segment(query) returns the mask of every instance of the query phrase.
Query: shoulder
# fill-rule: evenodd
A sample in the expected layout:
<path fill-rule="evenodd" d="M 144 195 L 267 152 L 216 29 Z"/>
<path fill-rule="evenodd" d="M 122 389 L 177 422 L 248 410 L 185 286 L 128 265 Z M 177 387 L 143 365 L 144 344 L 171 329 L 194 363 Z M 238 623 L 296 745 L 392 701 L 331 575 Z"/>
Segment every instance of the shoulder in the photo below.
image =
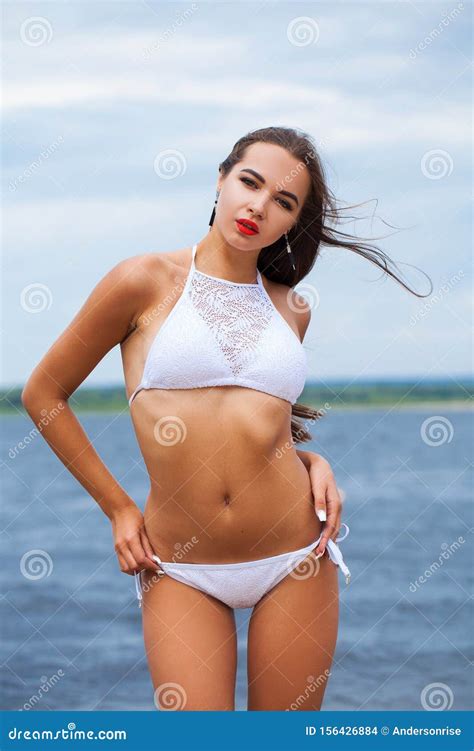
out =
<path fill-rule="evenodd" d="M 172 251 L 168 252 L 151 252 L 134 255 L 120 261 L 105 275 L 101 281 L 104 291 L 109 291 L 119 297 L 124 295 L 133 297 L 137 302 L 137 312 L 145 304 L 149 296 L 156 296 L 157 290 L 166 288 L 169 281 L 182 271 L 186 272 L 186 251 Z"/>
<path fill-rule="evenodd" d="M 285 317 L 292 319 L 295 323 L 302 342 L 305 335 L 311 319 L 311 306 L 307 299 L 293 289 L 292 287 L 265 279 L 265 286 L 273 301 L 278 301 L 278 306 L 285 310 Z"/>

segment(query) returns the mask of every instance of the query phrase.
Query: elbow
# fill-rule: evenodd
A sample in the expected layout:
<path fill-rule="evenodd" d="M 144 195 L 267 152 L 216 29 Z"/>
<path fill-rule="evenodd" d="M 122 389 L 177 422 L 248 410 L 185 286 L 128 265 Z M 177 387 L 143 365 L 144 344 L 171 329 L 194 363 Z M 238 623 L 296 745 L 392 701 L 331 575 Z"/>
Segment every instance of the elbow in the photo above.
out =
<path fill-rule="evenodd" d="M 33 408 L 33 404 L 37 398 L 37 394 L 29 387 L 27 382 L 23 388 L 20 396 L 22 405 L 29 414 Z"/>

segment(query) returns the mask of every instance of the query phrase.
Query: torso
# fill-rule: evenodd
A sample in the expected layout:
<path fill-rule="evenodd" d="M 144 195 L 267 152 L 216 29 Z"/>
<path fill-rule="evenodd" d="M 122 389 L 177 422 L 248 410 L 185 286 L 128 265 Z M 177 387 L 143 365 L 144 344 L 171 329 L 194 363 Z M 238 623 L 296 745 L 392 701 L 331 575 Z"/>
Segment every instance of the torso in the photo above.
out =
<path fill-rule="evenodd" d="M 239 386 L 216 386 L 191 389 L 144 389 L 137 394 L 131 405 L 131 415 L 137 438 L 150 479 L 150 489 L 144 512 L 147 535 L 154 550 L 164 560 L 216 563 L 244 561 L 275 555 L 308 545 L 320 534 L 321 524 L 315 514 L 308 472 L 296 453 L 291 437 L 291 405 L 287 401 L 263 392 Z M 129 397 L 140 381 L 147 354 L 156 335 L 179 298 L 189 271 L 191 252 L 188 248 L 148 258 L 150 280 L 155 274 L 157 281 L 144 296 L 142 311 L 135 321 L 135 329 L 121 345 L 126 388 Z M 277 288 L 282 286 L 261 278 L 275 305 L 298 336 L 297 327 Z"/>

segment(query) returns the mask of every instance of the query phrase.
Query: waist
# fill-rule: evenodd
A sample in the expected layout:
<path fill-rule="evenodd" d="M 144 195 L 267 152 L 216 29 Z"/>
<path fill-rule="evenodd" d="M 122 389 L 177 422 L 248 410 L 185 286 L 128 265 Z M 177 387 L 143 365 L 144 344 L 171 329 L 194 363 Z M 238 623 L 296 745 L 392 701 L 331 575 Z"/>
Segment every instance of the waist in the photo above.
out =
<path fill-rule="evenodd" d="M 179 553 L 185 563 L 237 562 L 275 555 L 308 545 L 318 536 L 322 527 L 315 513 L 310 480 L 306 468 L 294 452 L 269 461 L 265 456 L 253 457 L 253 462 L 236 461 L 231 455 L 221 467 L 213 460 L 203 463 L 190 462 L 187 468 L 179 467 L 166 473 L 158 482 L 152 482 L 144 513 L 146 531 L 155 553 L 165 560 L 171 560 Z"/>

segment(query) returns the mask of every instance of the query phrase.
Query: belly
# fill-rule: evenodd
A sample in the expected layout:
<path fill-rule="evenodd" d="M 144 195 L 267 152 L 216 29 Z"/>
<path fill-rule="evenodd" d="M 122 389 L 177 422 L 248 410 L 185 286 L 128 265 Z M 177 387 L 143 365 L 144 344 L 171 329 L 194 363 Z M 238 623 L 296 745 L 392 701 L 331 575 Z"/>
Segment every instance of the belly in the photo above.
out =
<path fill-rule="evenodd" d="M 154 550 L 164 560 L 180 560 L 184 562 L 234 562 L 275 555 L 307 545 L 320 534 L 321 525 L 315 514 L 308 472 L 297 455 L 291 439 L 291 406 L 284 401 L 263 393 L 240 387 L 220 387 L 185 390 L 152 390 L 139 392 L 132 405 L 132 416 L 137 437 L 150 477 L 150 491 L 144 513 L 147 534 Z"/>

